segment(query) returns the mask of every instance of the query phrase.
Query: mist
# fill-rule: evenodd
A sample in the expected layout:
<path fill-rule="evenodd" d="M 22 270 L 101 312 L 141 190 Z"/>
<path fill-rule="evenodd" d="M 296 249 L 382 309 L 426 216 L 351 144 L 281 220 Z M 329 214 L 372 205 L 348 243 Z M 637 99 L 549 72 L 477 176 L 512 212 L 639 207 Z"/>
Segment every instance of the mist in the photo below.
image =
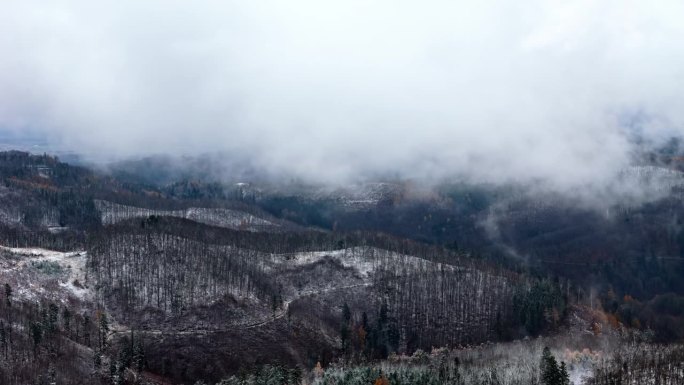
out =
<path fill-rule="evenodd" d="M 557 192 L 597 191 L 634 198 L 651 192 L 625 185 L 620 177 L 641 148 L 655 147 L 684 134 L 684 4 L 677 1 L 550 1 L 509 2 L 493 1 L 334 1 L 203 1 L 57 1 L 48 3 L 28 0 L 0 4 L 0 131 L 29 133 L 102 162 L 158 154 L 177 156 L 210 153 L 226 154 L 226 159 L 246 159 L 259 170 L 321 183 L 342 183 L 362 177 L 385 175 L 432 181 L 459 179 L 480 183 L 513 183 L 538 185 Z"/>

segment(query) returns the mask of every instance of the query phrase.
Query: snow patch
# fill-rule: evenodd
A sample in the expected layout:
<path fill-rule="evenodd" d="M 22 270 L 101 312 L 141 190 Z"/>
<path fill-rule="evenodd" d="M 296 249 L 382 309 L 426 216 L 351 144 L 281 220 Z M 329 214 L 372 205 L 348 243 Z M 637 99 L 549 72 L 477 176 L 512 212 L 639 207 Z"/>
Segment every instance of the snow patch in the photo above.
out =
<path fill-rule="evenodd" d="M 53 263 L 59 266 L 64 273 L 58 279 L 58 285 L 68 293 L 81 300 L 87 300 L 93 297 L 93 292 L 84 286 L 87 276 L 86 265 L 87 257 L 87 253 L 83 251 L 62 252 L 38 248 L 15 248 L 0 246 L 0 250 L 4 251 L 19 257 L 14 265 L 8 268 L 3 269 L 3 273 L 10 273 L 13 271 L 21 272 L 23 269 L 35 267 L 37 263 L 46 262 Z M 21 282 L 22 286 L 18 288 L 18 294 L 22 297 L 28 299 L 34 299 L 38 296 L 45 296 L 47 293 L 44 287 L 34 282 Z"/>
<path fill-rule="evenodd" d="M 188 219 L 197 222 L 213 226 L 254 231 L 262 227 L 273 226 L 278 226 L 278 224 L 272 222 L 245 212 L 235 210 L 218 208 L 200 208 L 194 207 L 182 210 L 156 210 L 123 205 L 101 200 L 95 200 L 96 207 L 101 213 L 101 220 L 103 224 L 108 225 L 114 224 L 132 218 L 146 218 L 152 216 L 167 216 Z"/>
<path fill-rule="evenodd" d="M 350 268 L 354 269 L 363 277 L 369 277 L 376 269 L 380 259 L 391 259 L 400 262 L 403 266 L 417 268 L 425 264 L 432 264 L 435 268 L 452 270 L 462 269 L 460 267 L 433 262 L 413 256 L 398 253 L 374 247 L 366 247 L 361 246 L 357 247 L 328 251 L 303 252 L 286 254 L 280 254 L 285 263 L 296 266 L 301 266 L 315 263 L 327 257 L 332 258 L 338 261 L 346 268 Z"/>

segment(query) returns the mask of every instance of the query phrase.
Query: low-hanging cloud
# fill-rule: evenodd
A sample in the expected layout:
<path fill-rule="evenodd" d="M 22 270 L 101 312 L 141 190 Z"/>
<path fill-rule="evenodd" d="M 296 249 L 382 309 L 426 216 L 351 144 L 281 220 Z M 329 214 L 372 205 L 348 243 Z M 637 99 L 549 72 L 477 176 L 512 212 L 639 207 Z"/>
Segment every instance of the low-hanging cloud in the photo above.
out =
<path fill-rule="evenodd" d="M 7 130 L 37 132 L 60 144 L 107 159 L 141 155 L 222 152 L 249 159 L 259 168 L 316 181 L 343 181 L 362 175 L 396 175 L 412 178 L 466 178 L 479 182 L 541 182 L 562 190 L 599 183 L 615 176 L 632 160 L 636 135 L 643 144 L 656 144 L 684 132 L 684 4 L 678 1 L 404 1 L 168 1 L 41 1 L 27 0 L 0 4 L 0 128 Z"/>

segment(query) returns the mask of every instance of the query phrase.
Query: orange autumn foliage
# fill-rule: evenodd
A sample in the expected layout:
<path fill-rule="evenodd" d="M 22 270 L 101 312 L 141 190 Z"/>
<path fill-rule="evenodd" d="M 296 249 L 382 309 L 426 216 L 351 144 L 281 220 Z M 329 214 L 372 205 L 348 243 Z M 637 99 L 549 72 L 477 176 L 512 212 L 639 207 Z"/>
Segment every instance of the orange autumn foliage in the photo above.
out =
<path fill-rule="evenodd" d="M 606 319 L 608 323 L 612 328 L 617 329 L 619 328 L 620 324 L 620 323 L 616 316 L 612 314 L 607 314 L 606 317 Z"/>

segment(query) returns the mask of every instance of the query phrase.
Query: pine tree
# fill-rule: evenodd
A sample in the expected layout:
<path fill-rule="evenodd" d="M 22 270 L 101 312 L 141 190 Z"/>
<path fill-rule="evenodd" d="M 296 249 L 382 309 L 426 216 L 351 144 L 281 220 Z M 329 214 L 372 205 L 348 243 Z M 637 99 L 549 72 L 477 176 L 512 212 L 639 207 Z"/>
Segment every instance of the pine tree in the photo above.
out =
<path fill-rule="evenodd" d="M 67 307 L 66 306 L 63 310 L 62 317 L 63 326 L 64 330 L 68 336 L 71 334 L 71 313 Z"/>
<path fill-rule="evenodd" d="M 346 323 L 349 323 L 351 320 L 351 311 L 347 303 L 345 302 L 343 305 L 342 310 L 343 314 L 343 318 Z"/>
<path fill-rule="evenodd" d="M 119 362 L 115 362 L 113 359 L 111 362 L 110 360 L 110 368 L 109 370 L 110 378 L 112 385 L 121 385 L 123 380 L 122 375 L 122 369 Z"/>
<path fill-rule="evenodd" d="M 41 322 L 31 322 L 29 330 L 33 342 L 34 352 L 34 358 L 36 357 L 38 352 L 38 348 L 42 340 L 43 334 L 43 328 Z"/>
<path fill-rule="evenodd" d="M 549 347 L 544 347 L 540 364 L 540 369 L 541 383 L 544 385 L 563 385 L 561 374 L 559 367 L 555 358 L 551 353 Z"/>
<path fill-rule="evenodd" d="M 11 301 L 12 293 L 12 289 L 10 285 L 6 283 L 4 286 L 6 301 L 6 305 L 8 308 L 11 307 L 12 302 Z"/>
<path fill-rule="evenodd" d="M 563 385 L 570 385 L 570 381 L 569 376 L 565 362 L 561 362 L 560 369 L 560 377 L 561 381 L 560 384 Z"/>
<path fill-rule="evenodd" d="M 12 289 L 10 285 L 6 283 L 4 286 L 5 296 L 6 305 L 8 314 L 8 329 L 7 331 L 9 344 L 11 345 L 12 341 Z"/>
<path fill-rule="evenodd" d="M 48 334 L 54 333 L 57 329 L 57 325 L 58 319 L 59 309 L 56 305 L 51 303 L 48 307 L 47 319 L 45 324 L 46 330 Z"/>
<path fill-rule="evenodd" d="M 109 325 L 107 317 L 104 312 L 99 312 L 99 333 L 100 341 L 99 341 L 101 349 L 106 348 L 107 344 L 107 338 L 109 331 Z"/>
<path fill-rule="evenodd" d="M 84 314 L 83 317 L 83 336 L 84 342 L 86 346 L 90 346 L 90 332 L 89 327 L 90 323 L 90 319 L 88 315 Z"/>
<path fill-rule="evenodd" d="M 342 307 L 343 319 L 340 329 L 341 343 L 343 351 L 347 350 L 350 331 L 349 327 L 351 320 L 351 312 L 349 307 L 347 303 L 345 302 Z"/>
<path fill-rule="evenodd" d="M 136 371 L 140 372 L 144 369 L 145 365 L 145 360 L 144 351 L 142 343 L 138 337 L 135 341 L 133 348 L 133 366 Z"/>
<path fill-rule="evenodd" d="M 7 345 L 7 338 L 5 329 L 4 322 L 0 321 L 0 343 L 2 346 L 5 358 L 7 358 L 7 350 L 8 352 Z"/>

